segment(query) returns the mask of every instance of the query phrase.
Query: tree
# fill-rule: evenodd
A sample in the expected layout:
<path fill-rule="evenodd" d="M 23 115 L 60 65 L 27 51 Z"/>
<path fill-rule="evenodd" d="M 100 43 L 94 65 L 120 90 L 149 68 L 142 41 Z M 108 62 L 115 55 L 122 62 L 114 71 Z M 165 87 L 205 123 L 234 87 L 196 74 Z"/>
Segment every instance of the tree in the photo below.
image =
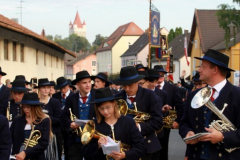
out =
<path fill-rule="evenodd" d="M 47 35 L 46 38 L 52 41 L 53 41 L 53 36 L 51 35 Z"/>
<path fill-rule="evenodd" d="M 236 31 L 239 30 L 240 20 L 240 11 L 235 8 L 234 6 L 230 6 L 227 4 L 221 4 L 217 7 L 220 8 L 217 12 L 218 22 L 219 22 L 219 26 L 224 29 L 225 33 L 225 44 L 227 49 L 230 41 L 231 35 L 232 34 L 234 38 L 234 45 L 235 43 L 236 35 Z M 240 0 L 237 0 L 239 1 L 235 1 L 238 3 L 240 2 Z M 230 24 L 234 24 L 233 25 L 231 28 Z"/>
<path fill-rule="evenodd" d="M 174 32 L 173 28 L 172 30 L 171 28 L 168 36 L 168 43 L 170 43 L 176 36 L 184 34 L 183 33 L 182 28 L 180 27 L 176 27 Z"/>
<path fill-rule="evenodd" d="M 97 50 L 102 43 L 104 43 L 105 39 L 107 39 L 107 37 L 104 37 L 99 34 L 98 34 L 94 37 L 96 37 L 93 43 L 92 44 L 91 51 L 93 51 Z"/>

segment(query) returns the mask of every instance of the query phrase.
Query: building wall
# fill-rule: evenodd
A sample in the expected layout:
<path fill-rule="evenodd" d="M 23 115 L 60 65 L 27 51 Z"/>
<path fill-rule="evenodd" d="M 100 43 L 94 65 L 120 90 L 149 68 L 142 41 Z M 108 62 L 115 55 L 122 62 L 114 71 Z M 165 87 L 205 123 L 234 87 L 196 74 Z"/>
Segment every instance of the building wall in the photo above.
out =
<path fill-rule="evenodd" d="M 129 44 L 131 45 L 141 36 L 122 36 L 114 46 L 113 45 L 112 52 L 112 73 L 119 73 L 121 68 L 121 58 L 120 56 L 129 48 Z"/>
<path fill-rule="evenodd" d="M 105 50 L 107 51 L 98 52 L 96 53 L 97 61 L 97 73 L 101 72 L 105 72 L 112 73 L 112 69 L 111 71 L 112 65 L 112 51 L 110 50 Z"/>
<path fill-rule="evenodd" d="M 3 83 L 6 79 L 11 79 L 9 80 L 13 81 L 16 75 L 25 75 L 26 79 L 30 81 L 30 79 L 34 77 L 41 78 L 47 78 L 50 80 L 55 80 L 59 77 L 64 75 L 64 63 L 62 53 L 58 52 L 59 56 L 58 59 L 56 56 L 50 55 L 52 53 L 45 52 L 41 50 L 38 50 L 38 56 L 37 56 L 35 47 L 31 47 L 32 42 L 33 45 L 32 39 L 24 37 L 27 39 L 26 42 L 31 42 L 31 44 L 26 43 L 22 43 L 24 44 L 24 62 L 20 62 L 20 41 L 13 40 L 17 42 L 16 53 L 17 56 L 16 61 L 13 61 L 13 49 L 12 40 L 8 38 L 8 51 L 9 59 L 7 60 L 4 59 L 4 38 L 0 36 L 0 67 L 1 66 L 3 71 L 7 73 L 7 75 L 1 78 Z M 44 56 L 46 53 L 46 61 L 44 65 Z M 38 63 L 37 61 L 38 58 Z"/>
<path fill-rule="evenodd" d="M 136 64 L 134 62 L 130 63 L 129 64 L 129 60 L 136 60 L 136 57 L 134 56 L 127 56 L 125 57 L 121 57 L 121 68 L 124 67 L 128 66 L 132 66 Z"/>
<path fill-rule="evenodd" d="M 148 65 L 147 59 L 148 57 L 149 49 L 149 45 L 147 44 L 137 55 L 137 60 L 141 60 L 141 61 L 143 65 L 143 66 L 147 67 Z"/>
<path fill-rule="evenodd" d="M 92 54 L 86 57 L 86 58 L 79 61 L 73 65 L 73 74 L 75 75 L 77 72 L 85 70 L 88 71 L 89 74 L 91 75 L 95 75 L 97 74 L 97 61 L 96 61 L 97 59 L 95 54 Z M 94 61 L 96 62 L 94 67 L 93 65 L 94 65 L 93 62 Z"/>

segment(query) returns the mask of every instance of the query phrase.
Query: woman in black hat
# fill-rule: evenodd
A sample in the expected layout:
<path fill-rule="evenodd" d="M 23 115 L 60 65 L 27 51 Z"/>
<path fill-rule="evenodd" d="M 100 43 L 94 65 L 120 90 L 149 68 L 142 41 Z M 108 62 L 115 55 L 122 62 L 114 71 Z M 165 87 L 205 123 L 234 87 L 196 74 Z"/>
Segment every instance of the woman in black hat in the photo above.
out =
<path fill-rule="evenodd" d="M 111 84 L 112 84 L 112 82 L 108 80 L 108 77 L 105 73 L 101 72 L 99 73 L 95 76 L 92 76 L 92 78 L 94 81 L 94 89 L 97 89 L 107 87 Z"/>
<path fill-rule="evenodd" d="M 52 95 L 56 93 L 56 91 L 54 87 L 55 87 L 55 82 L 54 81 L 50 81 L 50 85 L 51 83 L 50 88 L 50 97 L 52 97 Z"/>
<path fill-rule="evenodd" d="M 38 86 L 34 87 L 37 88 L 38 88 L 38 92 L 40 100 L 39 100 L 42 104 L 43 102 L 42 109 L 43 107 L 43 112 L 49 115 L 50 119 L 51 119 L 52 129 L 53 134 L 56 135 L 57 138 L 59 133 L 60 135 L 61 129 L 61 119 L 60 121 L 61 113 L 61 105 L 59 100 L 52 98 L 49 96 L 50 92 L 50 86 L 52 85 L 47 78 L 42 78 L 44 79 L 38 79 Z M 58 154 L 59 154 L 59 157 L 61 157 L 61 150 L 60 150 Z M 62 148 L 61 147 L 63 146 L 58 146 L 58 150 Z"/>
<path fill-rule="evenodd" d="M 25 85 L 25 82 L 21 80 L 14 80 L 12 83 L 12 88 L 9 89 L 9 90 L 11 94 L 12 99 L 4 101 L 2 107 L 0 109 L 0 114 L 7 116 L 7 108 L 10 107 L 10 110 L 8 112 L 8 117 L 7 117 L 10 122 L 18 115 L 21 115 L 21 106 L 16 102 L 20 102 L 22 100 L 24 93 L 30 90 L 31 89 L 27 89 Z"/>
<path fill-rule="evenodd" d="M 34 160 L 44 160 L 45 158 L 44 152 L 47 148 L 49 143 L 49 139 L 51 136 L 51 124 L 49 116 L 44 113 L 41 106 L 44 103 L 39 102 L 38 95 L 35 93 L 25 93 L 21 102 L 18 103 L 22 105 L 22 116 L 16 117 L 13 122 L 10 129 L 11 130 L 12 140 L 13 145 L 12 148 L 12 155 L 15 155 L 17 160 L 29 159 Z M 30 138 L 30 133 L 31 135 L 32 130 L 36 130 L 40 131 L 41 135 L 41 136 L 37 141 L 38 143 L 32 147 L 26 148 L 26 150 L 23 144 L 25 138 Z"/>
<path fill-rule="evenodd" d="M 90 103 L 95 103 L 95 110 L 97 117 L 94 121 L 95 123 L 96 130 L 104 135 L 109 136 L 113 139 L 121 142 L 130 146 L 130 150 L 121 153 L 112 151 L 110 156 L 115 159 L 126 159 L 137 160 L 143 156 L 146 152 L 146 149 L 144 145 L 144 140 L 135 123 L 133 119 L 125 116 L 121 116 L 119 112 L 119 108 L 116 99 L 120 98 L 115 98 L 109 87 L 105 88 L 97 89 L 95 95 L 95 101 Z M 91 142 L 83 147 L 83 153 L 84 157 L 88 158 L 92 158 L 100 160 L 106 160 L 106 155 L 103 154 L 101 147 L 101 145 L 105 145 L 107 142 L 107 137 L 101 137 L 97 140 L 92 138 Z"/>

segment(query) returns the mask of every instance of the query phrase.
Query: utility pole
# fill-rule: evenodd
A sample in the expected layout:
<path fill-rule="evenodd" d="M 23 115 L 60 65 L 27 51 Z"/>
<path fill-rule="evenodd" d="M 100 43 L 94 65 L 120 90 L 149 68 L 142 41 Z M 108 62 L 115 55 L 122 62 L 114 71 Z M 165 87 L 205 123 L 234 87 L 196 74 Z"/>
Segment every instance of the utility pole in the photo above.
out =
<path fill-rule="evenodd" d="M 22 2 L 25 2 L 22 0 L 20 2 L 20 7 L 16 7 L 20 9 L 20 21 L 21 23 L 20 24 L 22 25 L 22 10 L 23 6 L 22 8 Z"/>

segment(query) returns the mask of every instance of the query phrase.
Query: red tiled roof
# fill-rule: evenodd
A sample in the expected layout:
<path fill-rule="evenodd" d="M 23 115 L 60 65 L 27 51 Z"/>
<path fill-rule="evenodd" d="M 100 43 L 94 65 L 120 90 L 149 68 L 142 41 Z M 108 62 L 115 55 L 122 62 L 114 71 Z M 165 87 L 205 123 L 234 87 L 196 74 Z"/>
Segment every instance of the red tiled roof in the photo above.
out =
<path fill-rule="evenodd" d="M 73 25 L 77 25 L 77 28 L 83 28 L 82 25 L 79 14 L 77 13 L 79 12 L 77 12 Z"/>
<path fill-rule="evenodd" d="M 54 42 L 50 40 L 45 37 L 43 37 L 40 35 L 30 30 L 15 22 L 0 14 L 0 27 L 6 28 L 13 31 L 29 36 L 37 39 L 51 47 L 62 52 L 67 53 L 75 57 L 76 57 L 76 54 L 73 52 L 68 50 Z"/>
<path fill-rule="evenodd" d="M 112 48 L 122 36 L 140 36 L 145 32 L 140 28 L 133 22 L 129 22 L 131 23 L 128 23 L 124 25 L 120 26 L 106 39 L 96 51 L 97 52 L 108 50 L 112 49 Z M 105 42 L 107 42 L 109 46 L 105 47 L 103 47 Z"/>
<path fill-rule="evenodd" d="M 196 9 L 195 11 L 190 38 L 189 46 L 188 50 L 191 55 L 191 51 L 193 44 L 191 43 L 194 39 L 196 29 L 198 26 L 198 31 L 200 39 L 200 43 L 202 48 L 202 52 L 204 52 L 204 53 L 209 49 L 220 42 L 224 40 L 225 32 L 222 28 L 219 27 L 218 17 L 216 16 L 217 10 L 198 10 Z"/>
<path fill-rule="evenodd" d="M 71 20 L 69 25 L 73 25 L 72 24 Z"/>
<path fill-rule="evenodd" d="M 85 21 L 83 21 L 83 25 L 86 25 Z"/>

